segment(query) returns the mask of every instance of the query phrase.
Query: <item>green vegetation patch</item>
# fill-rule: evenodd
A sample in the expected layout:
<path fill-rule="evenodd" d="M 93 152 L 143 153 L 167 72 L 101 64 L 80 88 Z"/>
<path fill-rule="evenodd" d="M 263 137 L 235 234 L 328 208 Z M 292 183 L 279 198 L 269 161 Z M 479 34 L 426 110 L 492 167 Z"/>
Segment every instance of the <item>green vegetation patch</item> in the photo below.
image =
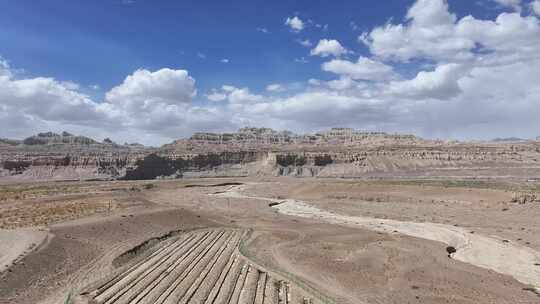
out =
<path fill-rule="evenodd" d="M 80 187 L 75 186 L 71 185 L 8 185 L 4 186 L 0 186 L 0 201 L 13 200 L 17 200 L 33 198 L 42 197 L 51 195 L 62 194 L 78 193 L 82 191 Z"/>

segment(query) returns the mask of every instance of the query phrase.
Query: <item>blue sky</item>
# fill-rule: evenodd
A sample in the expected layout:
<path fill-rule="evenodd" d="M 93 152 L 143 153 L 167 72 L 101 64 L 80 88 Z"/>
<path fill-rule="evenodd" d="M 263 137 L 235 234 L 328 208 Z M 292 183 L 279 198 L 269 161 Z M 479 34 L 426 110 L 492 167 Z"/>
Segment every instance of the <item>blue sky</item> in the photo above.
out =
<path fill-rule="evenodd" d="M 318 67 L 324 60 L 309 55 L 309 49 L 297 43 L 297 39 L 315 41 L 325 38 L 336 39 L 359 54 L 366 54 L 366 47 L 358 43 L 357 38 L 359 34 L 392 19 L 399 21 L 414 1 L 341 1 L 337 3 L 330 1 L 189 1 L 111 0 L 105 1 L 67 0 L 22 1 L 3 1 L 0 13 L 0 54 L 9 60 L 12 66 L 23 68 L 27 74 L 53 77 L 86 85 L 99 85 L 104 92 L 116 85 L 137 68 L 155 70 L 165 67 L 186 69 L 196 78 L 199 90 L 205 91 L 226 83 L 262 91 L 267 84 L 278 82 L 302 82 L 309 78 L 331 78 Z M 451 2 L 451 8 L 463 15 L 470 13 L 480 17 L 494 15 L 496 10 L 487 10 L 473 1 L 459 0 Z M 301 33 L 295 33 L 283 24 L 286 17 L 298 16 L 307 23 L 311 19 L 315 24 L 328 25 L 327 31 L 309 23 Z M 302 56 L 308 60 L 308 65 L 294 61 Z M 230 59 L 228 64 L 220 63 L 221 59 Z M 351 28 L 351 22 L 356 23 L 357 29 Z M 268 34 L 258 31 L 267 28 Z"/>
<path fill-rule="evenodd" d="M 480 0 L 312 1 L 166 1 L 134 0 L 84 1 L 80 0 L 16 1 L 0 0 L 0 91 L 0 117 L 6 121 L 20 121 L 17 127 L 3 128 L 0 137 L 22 137 L 45 128 L 57 130 L 65 129 L 90 135 L 160 144 L 196 131 L 229 131 L 244 125 L 251 125 L 310 132 L 334 126 L 348 126 L 360 129 L 415 133 L 422 136 L 466 139 L 505 136 L 535 137 L 540 131 L 512 117 L 533 114 L 537 78 L 527 68 L 540 64 L 534 53 L 540 53 L 540 0 Z M 492 94 L 504 81 L 491 77 L 496 70 L 511 74 L 529 84 L 520 91 L 515 86 L 498 95 Z M 294 19 L 302 23 L 301 29 L 285 21 Z M 308 40 L 309 46 L 298 43 Z M 482 115 L 472 116 L 471 110 Z"/>

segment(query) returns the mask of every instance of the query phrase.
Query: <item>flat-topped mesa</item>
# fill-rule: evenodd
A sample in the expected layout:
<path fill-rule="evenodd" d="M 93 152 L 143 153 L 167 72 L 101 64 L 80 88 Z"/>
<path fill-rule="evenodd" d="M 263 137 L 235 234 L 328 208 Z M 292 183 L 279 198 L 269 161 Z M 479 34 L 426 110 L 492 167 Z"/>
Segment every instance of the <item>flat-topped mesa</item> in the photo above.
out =
<path fill-rule="evenodd" d="M 199 153 L 208 152 L 237 151 L 243 150 L 250 151 L 272 151 L 319 150 L 333 150 L 367 145 L 372 146 L 397 145 L 401 146 L 431 144 L 436 144 L 437 142 L 422 139 L 413 135 L 391 134 L 380 132 L 363 132 L 348 128 L 334 128 L 330 130 L 313 134 L 304 134 L 300 135 L 289 131 L 277 131 L 267 128 L 243 128 L 234 133 L 217 133 L 199 132 L 194 134 L 188 139 L 181 139 L 162 147 L 162 150 L 180 152 L 195 152 Z"/>
<path fill-rule="evenodd" d="M 139 179 L 190 177 L 208 177 L 276 175 L 367 178 L 385 176 L 395 177 L 478 176 L 522 176 L 526 178 L 537 178 L 540 174 L 540 141 L 488 141 L 466 142 L 431 140 L 422 139 L 413 135 L 391 134 L 380 132 L 363 132 L 348 128 L 335 128 L 318 133 L 301 135 L 286 131 L 277 131 L 266 128 L 242 128 L 236 133 L 196 133 L 187 139 L 181 139 L 157 149 L 134 144 L 118 145 L 108 138 L 102 142 L 65 132 L 60 135 L 49 132 L 30 137 L 31 145 L 21 141 L 0 140 L 0 179 L 15 177 L 30 180 L 67 179 L 108 179 L 112 178 Z"/>
<path fill-rule="evenodd" d="M 65 144 L 72 144 L 79 145 L 77 144 L 85 145 L 96 144 L 97 142 L 89 137 L 81 136 L 75 136 L 65 131 L 61 134 L 58 134 L 51 132 L 40 133 L 34 136 L 28 137 L 21 142 L 25 145 L 42 145 Z"/>
<path fill-rule="evenodd" d="M 433 141 L 428 141 L 414 135 L 406 134 L 390 134 L 383 132 L 369 132 L 359 131 L 349 128 L 333 128 L 330 130 L 325 132 L 314 134 L 317 138 L 315 141 L 330 144 L 342 143 L 354 146 L 355 145 L 383 145 L 387 144 L 402 145 L 415 145 L 429 143 L 433 143 Z"/>
<path fill-rule="evenodd" d="M 374 177 L 393 174 L 397 176 L 439 176 L 452 174 L 466 176 L 481 176 L 490 170 L 498 174 L 519 175 L 521 171 L 529 175 L 540 175 L 540 146 L 533 141 L 515 142 L 467 142 L 427 140 L 412 135 L 392 134 L 381 132 L 363 132 L 348 128 L 335 128 L 318 133 L 301 135 L 286 131 L 277 131 L 266 128 L 242 128 L 236 133 L 196 133 L 188 139 L 178 140 L 159 149 L 155 157 L 143 160 L 127 172 L 127 177 L 140 178 L 161 175 L 155 170 L 151 170 L 152 164 L 166 169 L 161 176 L 189 177 L 271 175 L 314 176 L 327 177 Z"/>
<path fill-rule="evenodd" d="M 243 128 L 235 133 L 209 133 L 197 132 L 190 137 L 189 141 L 198 142 L 205 142 L 214 144 L 241 143 L 257 144 L 292 143 L 291 139 L 295 137 L 294 133 L 287 131 L 278 132 L 268 128 Z"/>

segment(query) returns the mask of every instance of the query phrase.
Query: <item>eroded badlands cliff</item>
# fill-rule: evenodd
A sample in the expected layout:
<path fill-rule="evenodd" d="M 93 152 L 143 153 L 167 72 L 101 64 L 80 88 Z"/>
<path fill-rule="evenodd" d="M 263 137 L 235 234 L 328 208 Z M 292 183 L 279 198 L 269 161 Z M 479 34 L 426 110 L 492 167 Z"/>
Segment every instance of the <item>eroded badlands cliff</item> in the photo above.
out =
<path fill-rule="evenodd" d="M 370 178 L 390 176 L 398 177 L 485 177 L 515 177 L 531 179 L 540 176 L 540 141 L 517 141 L 465 142 L 427 140 L 411 135 L 390 134 L 377 132 L 360 132 L 345 128 L 336 128 L 316 134 L 300 135 L 285 131 L 280 132 L 264 128 L 244 128 L 235 133 L 197 133 L 188 139 L 182 139 L 158 148 L 150 148 L 135 144 L 118 145 L 107 139 L 101 142 L 85 137 L 69 134 L 41 133 L 23 140 L 0 140 L 0 176 L 2 180 L 43 180 L 144 179 L 195 177 L 257 176 L 271 175 L 276 176 Z"/>

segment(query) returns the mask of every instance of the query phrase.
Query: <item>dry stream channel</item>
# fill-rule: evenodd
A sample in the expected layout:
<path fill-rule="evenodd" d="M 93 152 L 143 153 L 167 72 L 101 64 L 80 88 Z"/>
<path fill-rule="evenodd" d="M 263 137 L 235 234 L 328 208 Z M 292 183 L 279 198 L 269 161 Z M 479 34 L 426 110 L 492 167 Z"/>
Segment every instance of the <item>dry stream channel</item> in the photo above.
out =
<path fill-rule="evenodd" d="M 359 227 L 378 232 L 389 233 L 397 232 L 405 235 L 428 240 L 441 242 L 453 247 L 458 250 L 451 255 L 454 259 L 511 276 L 522 283 L 534 286 L 540 293 L 540 267 L 534 266 L 540 264 L 540 252 L 527 247 L 508 243 L 500 238 L 475 234 L 464 228 L 444 224 L 424 222 L 420 223 L 356 216 L 351 216 L 334 213 L 317 208 L 308 203 L 291 199 L 278 199 L 249 196 L 241 193 L 245 186 L 232 186 L 226 191 L 215 195 L 224 197 L 254 199 L 268 201 L 282 214 L 325 221 L 327 223 Z"/>

